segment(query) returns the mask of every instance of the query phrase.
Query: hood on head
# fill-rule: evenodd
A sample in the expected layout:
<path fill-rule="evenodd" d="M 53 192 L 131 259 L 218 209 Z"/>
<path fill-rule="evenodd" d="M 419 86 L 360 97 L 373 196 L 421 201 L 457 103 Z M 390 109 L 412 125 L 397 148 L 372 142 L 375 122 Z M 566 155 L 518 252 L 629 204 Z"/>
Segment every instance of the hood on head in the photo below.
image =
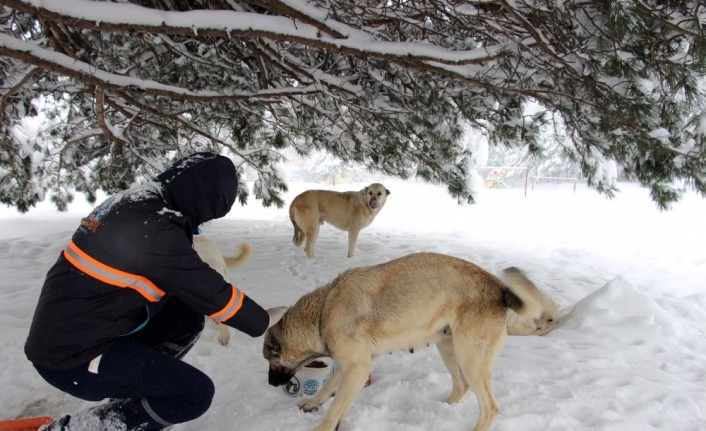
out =
<path fill-rule="evenodd" d="M 187 217 L 194 226 L 225 216 L 230 210 L 236 199 L 238 187 L 238 181 L 236 169 L 232 161 L 226 157 L 213 153 L 201 152 L 184 157 L 173 164 L 169 169 L 158 175 L 156 179 L 167 189 L 178 210 Z"/>

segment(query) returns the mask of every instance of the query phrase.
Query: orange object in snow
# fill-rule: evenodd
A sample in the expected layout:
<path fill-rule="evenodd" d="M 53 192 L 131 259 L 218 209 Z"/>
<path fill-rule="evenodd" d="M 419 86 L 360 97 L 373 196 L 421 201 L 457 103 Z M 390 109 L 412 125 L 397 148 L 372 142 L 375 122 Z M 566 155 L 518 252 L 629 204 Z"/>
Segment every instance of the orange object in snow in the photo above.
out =
<path fill-rule="evenodd" d="M 52 417 L 45 416 L 39 417 L 32 417 L 4 420 L 0 420 L 0 431 L 36 431 L 40 427 L 55 421 Z"/>

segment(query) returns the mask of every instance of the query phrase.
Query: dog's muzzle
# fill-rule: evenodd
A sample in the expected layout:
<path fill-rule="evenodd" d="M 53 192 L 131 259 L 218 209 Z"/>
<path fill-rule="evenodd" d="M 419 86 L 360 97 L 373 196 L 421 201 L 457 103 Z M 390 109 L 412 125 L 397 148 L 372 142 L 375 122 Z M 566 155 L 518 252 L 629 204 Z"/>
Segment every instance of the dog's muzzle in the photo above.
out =
<path fill-rule="evenodd" d="M 292 378 L 295 374 L 294 371 L 282 368 L 280 369 L 276 369 L 270 368 L 268 374 L 268 383 L 273 386 L 279 386 L 288 383 Z"/>
<path fill-rule="evenodd" d="M 372 209 L 376 209 L 378 206 L 378 200 L 376 199 L 372 199 L 369 201 L 369 205 Z"/>

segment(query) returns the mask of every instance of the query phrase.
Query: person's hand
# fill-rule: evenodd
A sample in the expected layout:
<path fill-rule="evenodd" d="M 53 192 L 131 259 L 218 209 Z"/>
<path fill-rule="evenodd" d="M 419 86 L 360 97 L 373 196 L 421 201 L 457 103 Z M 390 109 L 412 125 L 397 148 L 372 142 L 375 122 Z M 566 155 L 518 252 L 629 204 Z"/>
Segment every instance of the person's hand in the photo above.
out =
<path fill-rule="evenodd" d="M 273 326 L 281 319 L 284 314 L 289 308 L 285 306 L 276 307 L 270 308 L 266 310 L 269 316 L 270 320 L 268 327 L 268 329 Z"/>

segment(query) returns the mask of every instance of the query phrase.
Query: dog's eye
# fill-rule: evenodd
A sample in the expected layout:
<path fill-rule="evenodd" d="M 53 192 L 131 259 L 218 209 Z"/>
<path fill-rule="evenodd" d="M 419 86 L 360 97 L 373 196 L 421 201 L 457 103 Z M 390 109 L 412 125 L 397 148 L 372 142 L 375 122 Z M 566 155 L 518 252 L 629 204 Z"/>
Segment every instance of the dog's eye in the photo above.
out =
<path fill-rule="evenodd" d="M 549 324 L 550 323 L 554 321 L 554 319 L 548 319 Z"/>
<path fill-rule="evenodd" d="M 274 356 L 278 356 L 279 355 L 281 350 L 281 346 L 276 341 L 272 340 L 269 340 L 265 342 L 264 346 L 267 351 Z"/>

